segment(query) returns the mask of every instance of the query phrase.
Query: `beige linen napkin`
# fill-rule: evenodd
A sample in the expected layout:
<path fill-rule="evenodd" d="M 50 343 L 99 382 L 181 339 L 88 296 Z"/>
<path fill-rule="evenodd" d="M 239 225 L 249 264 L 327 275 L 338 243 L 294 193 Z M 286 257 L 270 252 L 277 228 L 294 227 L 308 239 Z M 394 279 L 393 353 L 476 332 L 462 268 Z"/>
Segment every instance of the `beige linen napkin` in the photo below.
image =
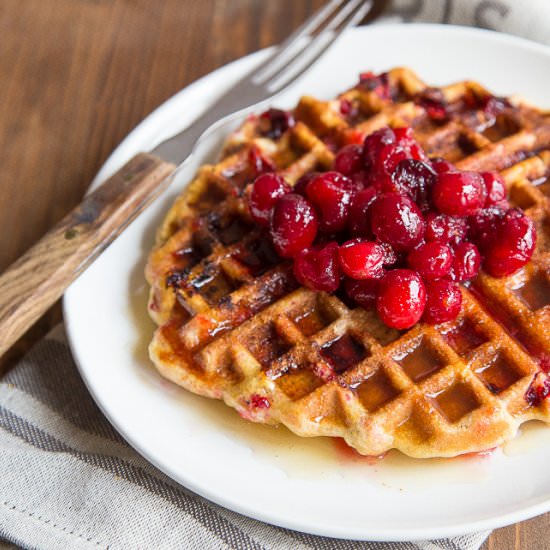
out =
<path fill-rule="evenodd" d="M 487 536 L 487 532 L 438 541 L 411 543 L 368 543 L 318 537 L 276 527 L 242 516 L 211 503 L 180 486 L 151 465 L 126 444 L 96 407 L 76 370 L 61 326 L 29 353 L 23 361 L 0 381 L 0 537 L 25 548 L 56 549 L 160 549 L 318 550 L 476 550 Z"/>

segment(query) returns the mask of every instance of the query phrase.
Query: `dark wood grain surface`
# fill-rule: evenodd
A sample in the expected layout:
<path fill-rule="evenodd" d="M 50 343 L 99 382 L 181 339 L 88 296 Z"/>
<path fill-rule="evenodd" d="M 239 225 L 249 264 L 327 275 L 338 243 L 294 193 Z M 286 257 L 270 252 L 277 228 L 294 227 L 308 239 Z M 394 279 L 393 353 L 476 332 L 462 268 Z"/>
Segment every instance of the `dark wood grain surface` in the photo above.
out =
<path fill-rule="evenodd" d="M 0 164 L 2 171 L 0 182 L 0 272 L 4 269 L 79 202 L 92 178 L 112 150 L 140 120 L 163 101 L 197 78 L 234 59 L 281 40 L 324 1 L 317 0 L 0 0 Z M 537 518 L 495 531 L 482 548 L 493 550 L 524 549 L 550 550 L 550 513 Z M 19 356 L 62 317 L 57 303 L 0 363 L 0 373 L 11 367 Z"/>

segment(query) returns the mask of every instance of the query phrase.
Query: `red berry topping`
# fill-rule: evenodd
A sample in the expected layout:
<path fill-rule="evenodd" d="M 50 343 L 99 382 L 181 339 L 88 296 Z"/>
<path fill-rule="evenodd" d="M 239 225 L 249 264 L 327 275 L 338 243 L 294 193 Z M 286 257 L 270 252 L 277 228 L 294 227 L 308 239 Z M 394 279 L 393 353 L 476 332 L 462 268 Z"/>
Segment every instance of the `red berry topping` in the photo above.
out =
<path fill-rule="evenodd" d="M 444 243 L 456 244 L 460 242 L 465 238 L 468 228 L 467 220 L 465 218 L 450 216 L 443 214 L 437 214 L 430 212 L 426 218 L 426 230 L 425 237 L 427 241 L 433 241 L 437 240 Z"/>
<path fill-rule="evenodd" d="M 339 259 L 342 270 L 345 274 L 354 279 L 360 280 L 374 278 L 380 278 L 383 273 L 383 267 L 385 256 L 383 248 L 375 243 L 360 239 L 353 239 L 340 246 L 339 251 Z"/>
<path fill-rule="evenodd" d="M 398 257 L 395 251 L 392 246 L 388 243 L 383 242 L 378 240 L 377 244 L 383 249 L 384 255 L 384 265 L 389 266 L 394 264 L 398 261 Z"/>
<path fill-rule="evenodd" d="M 264 396 L 262 396 L 258 394 L 252 394 L 250 397 L 250 403 L 251 407 L 259 409 L 265 409 L 270 408 L 270 402 L 268 398 Z"/>
<path fill-rule="evenodd" d="M 426 292 L 424 284 L 418 273 L 407 269 L 396 269 L 386 273 L 380 283 L 376 305 L 379 316 L 386 325 L 398 329 L 406 329 L 411 327 L 419 321 L 423 313 L 426 302 Z"/>
<path fill-rule="evenodd" d="M 355 194 L 352 198 L 350 206 L 348 223 L 350 231 L 353 236 L 368 237 L 372 236 L 371 225 L 369 210 L 377 197 L 377 193 L 374 187 L 369 187 Z"/>
<path fill-rule="evenodd" d="M 360 74 L 360 79 L 359 86 L 375 93 L 382 99 L 391 99 L 391 92 L 387 73 L 383 73 L 376 75 L 369 71 Z"/>
<path fill-rule="evenodd" d="M 396 144 L 407 151 L 410 158 L 417 160 L 427 161 L 429 160 L 426 154 L 414 137 L 412 128 L 407 127 L 394 128 L 394 133 L 396 137 Z"/>
<path fill-rule="evenodd" d="M 368 279 L 359 281 L 354 279 L 346 278 L 344 282 L 344 288 L 347 295 L 359 305 L 366 309 L 371 309 L 375 307 L 378 293 L 379 279 Z"/>
<path fill-rule="evenodd" d="M 488 95 L 483 98 L 478 98 L 476 107 L 482 110 L 486 116 L 490 119 L 494 119 L 503 111 L 508 107 L 510 107 L 510 104 L 506 98 L 501 98 L 490 95 Z"/>
<path fill-rule="evenodd" d="M 483 266 L 488 273 L 496 277 L 501 277 L 511 275 L 526 264 L 530 259 L 534 251 L 536 243 L 536 229 L 533 221 L 529 218 L 519 209 L 510 209 L 504 216 L 498 225 L 496 233 L 493 235 L 492 244 L 484 250 L 485 256 Z"/>
<path fill-rule="evenodd" d="M 494 206 L 485 209 L 468 219 L 469 227 L 468 235 L 470 239 L 474 241 L 483 252 L 486 247 L 492 245 L 498 227 L 505 214 L 505 211 L 498 207 Z"/>
<path fill-rule="evenodd" d="M 265 226 L 269 225 L 270 218 L 274 207 L 279 198 L 291 191 L 290 187 L 281 176 L 273 173 L 269 173 L 260 176 L 254 181 L 249 198 L 249 204 L 251 213 L 254 220 L 258 223 Z"/>
<path fill-rule="evenodd" d="M 362 155 L 362 147 L 359 145 L 352 144 L 344 147 L 337 154 L 334 161 L 334 169 L 344 175 L 349 176 L 354 173 L 359 171 L 363 168 Z"/>
<path fill-rule="evenodd" d="M 485 207 L 491 206 L 497 204 L 506 199 L 506 190 L 504 180 L 500 174 L 493 172 L 485 172 L 480 174 L 484 182 L 486 188 L 487 194 L 485 202 Z"/>
<path fill-rule="evenodd" d="M 534 252 L 536 241 L 535 224 L 519 209 L 509 209 L 504 179 L 496 172 L 464 172 L 442 158 L 429 159 L 415 138 L 412 129 L 385 127 L 367 136 L 361 147 L 352 140 L 335 155 L 334 171 L 305 173 L 292 188 L 276 173 L 263 173 L 248 189 L 251 215 L 258 224 L 269 227 L 275 249 L 281 257 L 292 258 L 295 277 L 301 284 L 317 291 L 337 292 L 342 282 L 345 293 L 337 294 L 346 303 L 376 308 L 383 322 L 397 329 L 408 329 L 421 319 L 429 323 L 441 323 L 456 318 L 461 309 L 462 295 L 459 283 L 476 278 L 481 264 L 488 273 L 497 277 L 510 275 L 527 263 Z M 292 114 L 270 109 L 260 117 L 260 129 L 275 140 L 294 124 Z M 429 92 L 417 97 L 432 119 L 442 120 L 448 118 L 449 111 L 444 99 Z M 389 93 L 387 75 L 362 75 L 361 87 Z M 258 173 L 275 168 L 258 153 L 252 163 Z M 488 98 L 486 116 L 497 116 L 501 109 L 499 101 Z M 349 118 L 356 107 L 346 99 L 340 102 L 341 113 Z M 472 106 L 465 99 L 465 106 L 480 116 L 481 102 L 472 95 Z M 333 152 L 337 150 L 337 139 L 329 134 L 324 140 Z M 533 388 L 525 399 L 539 399 Z M 176 286 L 178 282 L 173 275 L 168 284 Z M 326 234 L 316 240 L 318 230 Z"/>
<path fill-rule="evenodd" d="M 445 121 L 448 117 L 448 104 L 441 90 L 433 88 L 428 88 L 420 95 L 417 101 L 420 106 L 424 108 L 429 118 L 438 122 Z"/>
<path fill-rule="evenodd" d="M 538 406 L 542 404 L 544 400 L 550 396 L 550 376 L 540 371 L 534 375 L 533 379 L 526 392 L 524 397 L 528 404 L 532 406 Z"/>
<path fill-rule="evenodd" d="M 352 174 L 351 174 L 350 178 L 353 184 L 355 191 L 361 191 L 367 187 L 371 186 L 371 178 L 369 173 L 365 170 L 361 170 Z"/>
<path fill-rule="evenodd" d="M 295 125 L 295 120 L 293 116 L 290 112 L 272 108 L 261 114 L 259 118 L 259 128 L 261 134 L 271 139 L 279 139 L 284 132 Z"/>
<path fill-rule="evenodd" d="M 455 254 L 452 265 L 452 279 L 459 282 L 474 278 L 478 274 L 481 262 L 481 257 L 478 248 L 472 243 L 464 242 L 456 245 L 454 252 Z"/>
<path fill-rule="evenodd" d="M 436 182 L 433 187 L 432 198 L 435 205 L 440 212 L 451 215 L 465 216 L 475 214 L 483 207 L 486 196 L 486 191 L 484 183 L 480 175 L 474 172 L 447 172 L 439 174 Z"/>
<path fill-rule="evenodd" d="M 442 158 L 435 158 L 431 159 L 431 163 L 432 167 L 438 174 L 443 174 L 441 173 L 456 171 L 456 167 L 448 161 Z"/>
<path fill-rule="evenodd" d="M 377 238 L 392 245 L 398 251 L 404 251 L 412 249 L 422 240 L 425 230 L 425 224 L 420 209 L 412 200 L 396 193 L 386 193 L 377 198 L 371 209 L 371 228 Z"/>
<path fill-rule="evenodd" d="M 346 225 L 352 194 L 352 183 L 348 178 L 336 172 L 326 172 L 320 174 L 309 182 L 306 187 L 306 195 L 310 202 L 317 208 L 321 215 L 319 225 L 320 230 L 329 233 L 333 233 L 341 231 Z"/>
<path fill-rule="evenodd" d="M 437 241 L 433 241 L 421 245 L 410 253 L 408 257 L 409 266 L 420 274 L 424 280 L 437 278 L 445 276 L 450 272 L 453 260 L 451 250 L 449 246 L 443 243 Z"/>
<path fill-rule="evenodd" d="M 248 161 L 253 175 L 256 176 L 269 172 L 274 172 L 276 168 L 275 164 L 269 159 L 265 157 L 257 146 L 253 145 L 248 152 Z"/>
<path fill-rule="evenodd" d="M 340 101 L 340 113 L 345 116 L 351 113 L 353 108 L 352 102 L 345 98 L 341 100 Z"/>
<path fill-rule="evenodd" d="M 426 284 L 427 300 L 424 312 L 422 319 L 426 322 L 432 324 L 442 323 L 456 318 L 461 310 L 462 298 L 462 294 L 458 284 L 448 280 L 442 279 L 431 281 Z"/>
<path fill-rule="evenodd" d="M 296 182 L 293 188 L 293 193 L 296 193 L 305 197 L 307 192 L 305 190 L 310 181 L 317 177 L 321 172 L 308 172 L 300 177 Z"/>
<path fill-rule="evenodd" d="M 335 242 L 330 242 L 323 246 L 317 246 L 299 253 L 295 258 L 293 267 L 296 278 L 300 284 L 317 291 L 333 292 L 338 289 L 340 278 L 338 259 L 338 244 Z"/>
<path fill-rule="evenodd" d="M 318 217 L 312 205 L 302 196 L 291 193 L 281 197 L 275 206 L 271 222 L 271 233 L 274 245 L 276 250 L 279 255 L 286 258 L 294 256 L 312 244 L 316 236 L 318 227 Z"/>
<path fill-rule="evenodd" d="M 422 210 L 429 210 L 429 205 L 428 200 L 431 189 L 437 176 L 435 171 L 426 163 L 415 159 L 406 159 L 399 162 L 392 175 L 392 180 L 394 184 L 396 192 L 410 197 L 420 206 Z"/>
<path fill-rule="evenodd" d="M 376 131 L 365 138 L 363 149 L 363 162 L 365 167 L 373 169 L 382 149 L 383 148 L 388 145 L 395 144 L 396 139 L 394 131 L 389 126 Z"/>
<path fill-rule="evenodd" d="M 403 128 L 394 131 L 390 128 L 383 128 L 370 135 L 365 139 L 363 150 L 363 161 L 366 168 L 369 172 L 369 177 L 372 184 L 376 186 L 380 192 L 393 191 L 395 187 L 392 181 L 391 176 L 400 161 L 414 156 L 411 152 L 411 147 L 417 146 L 409 129 Z"/>
<path fill-rule="evenodd" d="M 395 190 L 395 185 L 392 179 L 392 175 L 400 162 L 411 157 L 409 153 L 405 148 L 391 144 L 383 147 L 380 151 L 378 156 L 373 166 L 370 176 L 374 185 L 382 192 L 389 192 Z"/>

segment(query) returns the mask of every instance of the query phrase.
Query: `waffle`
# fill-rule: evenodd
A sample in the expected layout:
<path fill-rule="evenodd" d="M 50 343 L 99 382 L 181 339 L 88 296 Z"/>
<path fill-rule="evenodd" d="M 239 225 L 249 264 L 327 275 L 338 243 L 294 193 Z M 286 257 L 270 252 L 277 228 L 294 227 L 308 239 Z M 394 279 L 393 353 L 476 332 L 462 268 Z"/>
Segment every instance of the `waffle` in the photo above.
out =
<path fill-rule="evenodd" d="M 329 102 L 303 96 L 294 112 L 296 124 L 276 140 L 263 135 L 260 117 L 250 116 L 227 140 L 219 164 L 203 166 L 168 213 L 160 228 L 145 272 L 151 287 L 149 313 L 158 326 L 150 346 L 150 356 L 162 375 L 194 393 L 223 400 L 250 421 L 284 425 L 298 435 L 341 437 L 361 454 L 379 455 L 393 448 L 413 457 L 443 457 L 489 449 L 514 437 L 520 424 L 532 418 L 550 422 L 550 398 L 531 403 L 525 397 L 550 367 L 550 178 L 550 116 L 516 99 L 496 100 L 479 84 L 467 81 L 440 88 L 427 87 L 411 70 L 397 68 L 382 76 L 382 92 L 367 79 Z M 462 169 L 499 170 L 505 179 L 511 204 L 521 207 L 535 221 L 538 232 L 537 248 L 529 264 L 511 277 L 496 279 L 482 272 L 470 285 L 462 286 L 463 308 L 455 320 L 436 326 L 420 323 L 405 332 L 383 325 L 375 313 L 353 305 L 343 296 L 316 292 L 297 285 L 290 263 L 277 257 L 264 233 L 252 222 L 242 190 L 260 171 L 270 165 L 291 184 L 308 171 L 331 169 L 336 149 L 348 143 L 360 143 L 368 133 L 385 126 L 411 126 L 419 142 L 431 156 L 444 157 Z M 444 100 L 451 115 L 442 119 L 429 110 Z M 501 102 L 492 110 L 490 101 Z"/>

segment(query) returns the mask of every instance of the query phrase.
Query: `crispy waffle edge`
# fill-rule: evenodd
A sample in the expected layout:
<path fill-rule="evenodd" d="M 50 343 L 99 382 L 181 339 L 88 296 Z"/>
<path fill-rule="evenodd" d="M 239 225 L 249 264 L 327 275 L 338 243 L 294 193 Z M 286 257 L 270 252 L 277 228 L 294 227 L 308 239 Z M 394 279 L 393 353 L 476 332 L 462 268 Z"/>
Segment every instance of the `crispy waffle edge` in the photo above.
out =
<path fill-rule="evenodd" d="M 462 82 L 441 88 L 429 88 L 409 69 L 392 69 L 387 77 L 394 92 L 390 98 L 381 98 L 375 91 L 354 87 L 329 102 L 305 96 L 295 110 L 296 126 L 276 140 L 259 135 L 257 118 L 251 117 L 227 140 L 220 163 L 201 167 L 196 177 L 171 207 L 157 233 L 157 242 L 145 270 L 150 287 L 149 314 L 159 326 L 149 347 L 150 357 L 161 375 L 193 393 L 223 400 L 248 421 L 285 425 L 299 436 L 339 436 L 363 455 L 379 455 L 393 448 L 415 458 L 444 457 L 493 448 L 514 437 L 521 423 L 533 419 L 550 422 L 549 399 L 534 407 L 523 398 L 550 352 L 550 149 L 550 121 L 547 114 L 514 99 L 502 113 L 487 127 L 479 109 L 472 109 L 443 124 L 432 124 L 418 98 L 441 93 L 447 102 L 458 104 L 464 98 L 489 96 L 488 92 L 476 82 Z M 384 125 L 412 125 L 421 144 L 434 156 L 444 156 L 463 169 L 499 170 L 504 176 L 512 203 L 524 208 L 537 225 L 539 238 L 535 254 L 529 265 L 513 276 L 497 280 L 482 272 L 470 288 L 462 288 L 464 306 L 457 320 L 435 327 L 419 324 L 403 334 L 383 326 L 372 312 L 350 307 L 337 297 L 298 287 L 286 263 L 278 262 L 258 245 L 263 237 L 253 227 L 240 192 L 251 179 L 250 165 L 266 159 L 292 184 L 306 171 L 331 168 L 335 147 L 358 139 Z M 347 100 L 359 113 L 355 121 L 340 115 L 339 104 Z M 176 273 L 179 278 L 171 288 L 166 279 Z"/>

